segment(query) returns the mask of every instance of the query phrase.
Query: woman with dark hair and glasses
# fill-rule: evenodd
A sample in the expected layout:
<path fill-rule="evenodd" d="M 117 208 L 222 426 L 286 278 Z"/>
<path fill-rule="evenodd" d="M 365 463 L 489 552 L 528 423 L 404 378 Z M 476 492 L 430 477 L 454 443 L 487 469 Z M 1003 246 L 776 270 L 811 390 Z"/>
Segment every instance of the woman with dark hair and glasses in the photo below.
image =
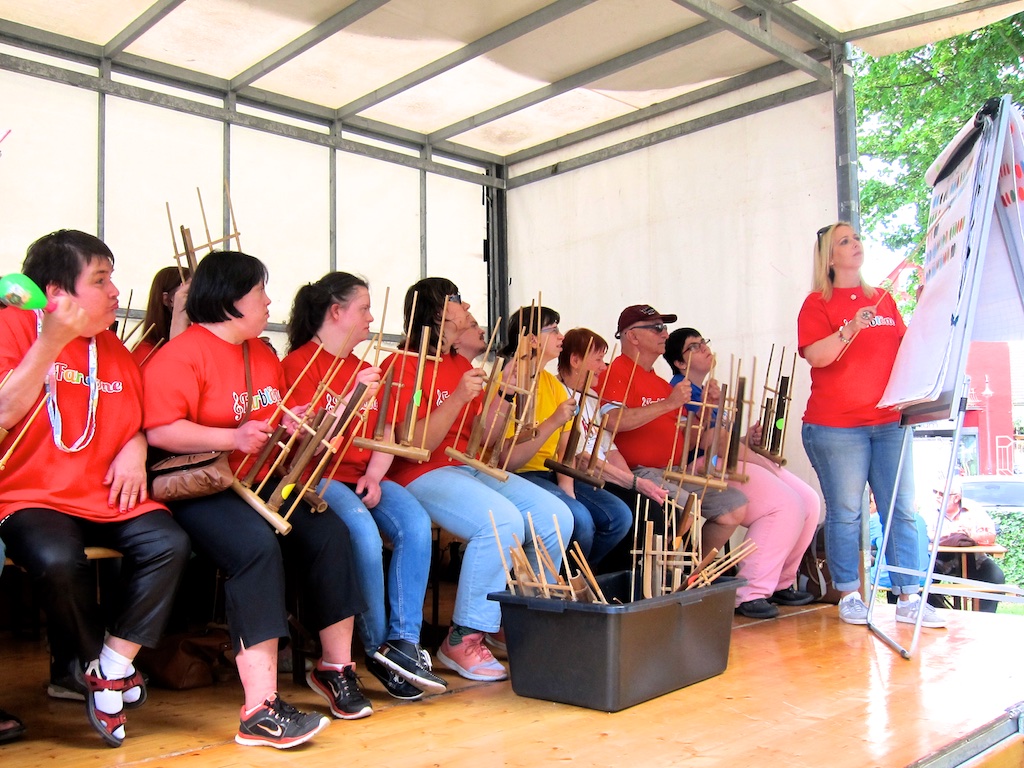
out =
<path fill-rule="evenodd" d="M 482 409 L 485 372 L 451 351 L 451 344 L 469 327 L 468 303 L 462 302 L 457 285 L 444 278 L 424 278 L 409 288 L 404 299 L 405 326 L 411 330 L 404 347 L 418 351 L 424 332 L 428 337 L 431 356 L 440 348 L 441 363 L 427 362 L 423 371 L 424 393 L 414 393 L 411 386 L 400 387 L 396 407 L 400 422 L 412 401 L 417 406 L 414 441 L 432 451 L 429 459 L 421 463 L 397 457 L 389 475 L 418 499 L 436 524 L 468 543 L 463 558 L 451 629 L 436 655 L 441 662 L 462 676 L 473 680 L 492 681 L 505 679 L 508 673 L 484 645 L 484 635 L 500 631 L 501 606 L 487 599 L 487 593 L 504 590 L 506 575 L 501 552 L 506 560 L 515 535 L 523 543 L 535 569 L 542 569 L 526 518 L 531 513 L 534 527 L 558 567 L 561 559 L 555 522 L 566 540 L 572 534 L 573 518 L 567 507 L 555 497 L 514 474 L 504 482 L 447 456 L 446 447 L 465 450 L 473 418 Z M 495 441 L 511 404 L 505 397 L 495 397 L 489 413 L 483 414 L 486 425 L 497 417 L 499 428 L 483 430 Z M 394 382 L 415 382 L 416 356 L 401 356 L 395 364 Z M 500 541 L 495 541 L 495 525 Z"/>
<path fill-rule="evenodd" d="M 728 481 L 730 485 L 741 490 L 749 502 L 741 525 L 747 528 L 747 538 L 757 543 L 757 549 L 738 564 L 739 575 L 747 581 L 736 593 L 736 612 L 751 618 L 766 619 L 778 615 L 777 605 L 798 606 L 813 602 L 813 594 L 793 588 L 800 562 L 816 531 L 820 515 L 820 501 L 816 492 L 794 475 L 752 451 L 745 451 L 746 437 L 740 454 L 747 482 Z M 672 332 L 666 341 L 664 357 L 676 374 L 670 382 L 673 386 L 687 379 L 691 384 L 691 398 L 687 409 L 697 415 L 702 414 L 701 403 L 718 404 L 722 398 L 718 381 L 709 377 L 714 366 L 714 356 L 708 345 L 710 341 L 693 328 L 681 328 Z M 707 420 L 697 452 L 698 456 L 711 447 L 714 437 L 716 410 L 704 408 L 703 413 Z M 760 427 L 759 423 L 751 428 L 754 439 L 759 439 Z"/>
<path fill-rule="evenodd" d="M 22 271 L 44 289 L 53 306 L 52 311 L 25 311 L 9 307 L 0 311 L 0 376 L 5 382 L 0 393 L 0 454 L 6 454 L 15 440 L 21 441 L 8 459 L 0 483 L 0 534 L 13 561 L 26 570 L 43 597 L 52 643 L 80 660 L 77 672 L 84 672 L 86 712 L 91 725 L 110 746 L 120 746 L 125 737 L 124 707 L 140 706 L 146 699 L 145 685 L 132 663 L 141 646 L 155 647 L 171 613 L 174 595 L 190 551 L 188 539 L 164 506 L 147 498 L 142 381 L 139 369 L 116 335 L 107 329 L 114 323 L 119 293 L 111 278 L 115 257 L 101 240 L 81 231 L 63 230 L 42 237 L 29 247 Z M 96 601 L 92 566 L 84 555 L 86 545 L 114 548 L 123 554 L 123 593 L 115 622 L 107 629 Z"/>
<path fill-rule="evenodd" d="M 858 593 L 861 586 L 858 574 L 865 489 L 869 484 L 884 524 L 891 507 L 894 511 L 884 559 L 893 567 L 919 570 L 912 470 L 909 449 L 898 487 L 896 481 L 905 434 L 898 411 L 877 407 L 888 381 L 906 326 L 891 296 L 865 283 L 860 271 L 864 258 L 860 237 L 848 222 L 838 222 L 819 229 L 815 241 L 813 290 L 804 301 L 798 316 L 798 350 L 811 366 L 811 392 L 803 419 L 802 436 L 804 448 L 817 474 L 826 504 L 825 530 L 827 559 L 835 588 L 843 593 L 839 606 L 840 619 L 851 624 L 867 624 L 867 607 Z M 922 626 L 939 627 L 945 624 L 932 607 L 919 599 L 917 577 L 891 571 L 892 591 L 899 596 L 896 612 L 897 622 L 914 623 L 922 610 Z"/>
<path fill-rule="evenodd" d="M 507 327 L 508 344 L 500 353 L 505 359 L 514 360 L 517 354 L 527 354 L 534 359 L 538 374 L 534 396 L 534 413 L 537 424 L 536 434 L 532 438 L 521 440 L 513 446 L 508 457 L 508 468 L 556 496 L 568 506 L 574 517 L 573 539 L 578 543 L 592 566 L 597 567 L 601 561 L 627 533 L 632 523 L 632 514 L 625 502 L 608 491 L 579 482 L 567 475 L 554 472 L 546 467 L 545 459 L 554 459 L 564 451 L 577 407 L 574 392 L 558 377 L 544 369 L 550 362 L 559 359 L 564 339 L 558 328 L 559 314 L 550 308 L 542 307 L 521 307 L 512 314 Z"/>
<path fill-rule="evenodd" d="M 239 744 L 285 748 L 304 743 L 330 722 L 318 713 L 303 714 L 277 694 L 277 658 L 279 641 L 289 635 L 285 596 L 286 563 L 304 578 L 304 596 L 310 600 L 323 651 L 322 659 L 306 676 L 311 689 L 326 699 L 335 718 L 354 719 L 372 714 L 370 703 L 361 692 L 350 655 L 355 615 L 366 609 L 357 581 L 348 529 L 337 515 L 317 514 L 300 502 L 291 518 L 292 530 L 281 537 L 235 491 L 228 489 L 216 494 L 170 503 L 175 519 L 188 531 L 197 550 L 209 557 L 225 576 L 227 617 L 245 698 L 235 739 Z M 161 348 L 146 367 L 146 431 L 152 446 L 171 452 L 229 451 L 230 466 L 236 470 L 247 455 L 258 453 L 272 434 L 269 423 L 285 389 L 284 371 L 275 354 L 258 339 L 268 322 L 270 300 L 265 292 L 266 268 L 258 259 L 240 252 L 214 252 L 201 259 L 193 277 L 185 309 L 193 325 Z"/>
<path fill-rule="evenodd" d="M 404 487 L 384 478 L 394 460 L 392 454 L 350 446 L 337 464 L 333 459 L 319 488 L 322 497 L 349 528 L 357 564 L 356 575 L 369 608 L 356 621 L 365 649 L 367 667 L 396 699 L 420 699 L 424 691 L 442 692 L 448 684 L 432 672 L 429 654 L 419 646 L 424 600 L 431 560 L 431 520 L 421 505 Z M 295 297 L 288 327 L 288 354 L 282 361 L 294 404 L 309 403 L 311 408 L 325 407 L 337 412 L 343 411 L 352 390 L 340 391 L 350 382 L 369 386 L 371 394 L 360 408 L 366 420 L 354 419 L 348 433 L 373 434 L 380 411 L 376 391 L 382 370 L 359 360 L 352 350 L 369 337 L 372 318 L 368 284 L 360 278 L 345 272 L 333 272 L 300 288 Z M 387 599 L 391 618 L 386 617 L 382 532 L 394 547 L 387 571 Z M 334 367 L 336 371 L 330 387 L 316 402 L 311 402 L 318 386 Z M 324 349 L 313 359 L 320 344 Z M 301 380 L 299 376 L 312 363 Z"/>

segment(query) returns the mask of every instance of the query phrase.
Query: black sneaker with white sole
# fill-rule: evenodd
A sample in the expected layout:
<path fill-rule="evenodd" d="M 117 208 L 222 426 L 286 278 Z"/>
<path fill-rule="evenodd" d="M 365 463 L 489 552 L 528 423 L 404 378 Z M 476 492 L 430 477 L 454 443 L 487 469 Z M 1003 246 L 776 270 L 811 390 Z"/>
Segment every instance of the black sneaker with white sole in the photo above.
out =
<path fill-rule="evenodd" d="M 366 658 L 366 669 L 381 682 L 388 694 L 397 699 L 410 701 L 419 699 L 424 696 L 424 692 L 410 683 L 396 672 L 385 666 L 371 656 Z"/>
<path fill-rule="evenodd" d="M 447 689 L 447 681 L 433 673 L 429 654 L 416 643 L 398 639 L 385 642 L 373 653 L 373 658 L 421 690 L 433 693 L 439 693 Z"/>
<path fill-rule="evenodd" d="M 308 685 L 328 702 L 332 714 L 339 719 L 357 719 L 369 716 L 373 713 L 371 703 L 364 695 L 359 685 L 354 664 L 349 664 L 342 670 L 322 669 L 317 665 L 305 675 Z"/>
<path fill-rule="evenodd" d="M 268 746 L 278 749 L 286 749 L 306 742 L 329 725 L 329 719 L 319 713 L 304 713 L 286 702 L 276 693 L 269 698 L 250 716 L 241 721 L 235 740 L 238 744 L 248 746 Z"/>

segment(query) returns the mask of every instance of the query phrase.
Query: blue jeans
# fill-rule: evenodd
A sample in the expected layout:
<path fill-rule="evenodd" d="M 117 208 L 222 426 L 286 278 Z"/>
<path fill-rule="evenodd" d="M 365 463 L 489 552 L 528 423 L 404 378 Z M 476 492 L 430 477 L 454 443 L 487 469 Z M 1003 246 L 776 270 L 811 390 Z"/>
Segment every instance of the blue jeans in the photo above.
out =
<path fill-rule="evenodd" d="M 423 507 L 405 488 L 386 479 L 380 484 L 381 498 L 376 506 L 369 511 L 350 486 L 338 481 L 324 481 L 319 488 L 322 496 L 334 512 L 344 521 L 350 532 L 358 582 L 368 607 L 366 611 L 357 617 L 357 627 L 367 653 L 372 654 L 384 641 L 398 639 L 419 644 L 425 594 L 431 561 L 431 521 Z M 392 542 L 393 551 L 387 578 L 389 618 L 386 622 L 384 599 L 383 546 L 381 532 Z"/>
<path fill-rule="evenodd" d="M 579 543 L 591 567 L 596 567 L 602 560 L 628 532 L 632 524 L 632 514 L 627 504 L 609 492 L 574 480 L 575 498 L 567 494 L 557 483 L 551 471 L 527 471 L 520 475 L 561 499 L 569 508 L 573 515 L 574 527 L 572 538 Z"/>
<path fill-rule="evenodd" d="M 859 590 L 858 564 L 861 546 L 861 519 L 865 486 L 869 485 L 874 494 L 877 508 L 884 526 L 895 489 L 896 501 L 885 555 L 887 564 L 919 571 L 917 533 L 915 520 L 912 460 L 909 440 L 899 487 L 896 491 L 896 475 L 906 430 L 897 421 L 883 425 L 847 428 L 829 427 L 804 423 L 802 429 L 803 445 L 818 477 L 826 505 L 825 530 L 827 560 L 835 588 L 843 592 Z M 913 594 L 919 591 L 918 576 L 890 572 L 894 594 Z"/>
<path fill-rule="evenodd" d="M 496 632 L 501 624 L 500 604 L 487 599 L 487 593 L 505 590 L 509 548 L 514 547 L 513 535 L 521 542 L 536 571 L 539 567 L 536 550 L 526 518 L 529 512 L 538 536 L 550 554 L 556 569 L 560 567 L 561 555 L 554 521 L 566 542 L 572 534 L 573 515 L 560 500 L 520 477 L 512 474 L 504 483 L 468 466 L 446 466 L 429 471 L 408 484 L 407 490 L 418 499 L 434 522 L 467 543 L 463 558 L 453 616 L 453 623 L 479 631 Z M 495 542 L 495 524 L 500 542 Z"/>

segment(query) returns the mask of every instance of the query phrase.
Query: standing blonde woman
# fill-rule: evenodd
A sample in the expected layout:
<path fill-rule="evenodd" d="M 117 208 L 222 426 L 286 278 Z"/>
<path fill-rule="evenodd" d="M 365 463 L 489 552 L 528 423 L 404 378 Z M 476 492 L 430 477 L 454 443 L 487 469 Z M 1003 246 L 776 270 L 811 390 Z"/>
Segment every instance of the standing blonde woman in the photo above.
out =
<path fill-rule="evenodd" d="M 867 624 L 867 608 L 859 594 L 861 584 L 858 573 L 865 486 L 871 485 L 883 523 L 896 497 L 885 556 L 890 566 L 919 569 L 912 474 L 908 455 L 898 488 L 895 483 L 905 436 L 898 412 L 876 407 L 886 387 L 906 326 L 891 296 L 865 283 L 860 272 L 864 257 L 860 237 L 849 223 L 839 222 L 818 230 L 814 250 L 814 289 L 805 300 L 798 316 L 799 353 L 811 364 L 811 393 L 803 419 L 802 440 L 817 475 L 826 502 L 826 556 L 835 587 L 843 593 L 839 606 L 840 619 L 851 624 Z M 945 624 L 932 607 L 918 598 L 918 577 L 892 571 L 892 591 L 899 596 L 896 617 L 900 622 L 915 623 L 919 609 L 924 611 L 922 626 L 939 627 Z"/>

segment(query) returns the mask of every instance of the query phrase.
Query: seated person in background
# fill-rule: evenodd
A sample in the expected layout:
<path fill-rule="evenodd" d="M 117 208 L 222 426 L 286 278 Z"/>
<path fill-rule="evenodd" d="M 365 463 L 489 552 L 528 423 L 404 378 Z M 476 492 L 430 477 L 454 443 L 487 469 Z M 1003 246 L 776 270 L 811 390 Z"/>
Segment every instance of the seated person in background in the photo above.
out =
<path fill-rule="evenodd" d="M 368 450 L 351 445 L 338 460 L 331 460 L 319 488 L 322 497 L 349 529 L 356 562 L 356 576 L 369 608 L 356 619 L 365 650 L 367 667 L 393 697 L 410 700 L 422 698 L 424 691 L 441 692 L 448 686 L 444 680 L 433 673 L 428 653 L 419 646 L 424 602 L 431 559 L 431 522 L 425 510 L 406 489 L 385 478 L 394 457 L 386 452 Z M 330 272 L 319 280 L 301 287 L 295 296 L 288 328 L 288 354 L 283 360 L 286 382 L 292 390 L 291 408 L 307 402 L 314 410 L 325 406 L 337 414 L 344 411 L 355 385 L 367 385 L 367 396 L 361 407 L 366 434 L 373 435 L 379 413 L 377 389 L 381 371 L 352 353 L 355 347 L 368 338 L 373 317 L 368 283 L 346 272 Z M 393 544 L 387 571 L 387 591 L 385 585 L 382 533 Z M 338 371 L 318 401 L 311 402 L 319 385 L 333 367 Z M 344 440 L 364 430 L 363 421 L 354 417 Z M 324 350 L 312 360 L 320 343 Z"/>
<path fill-rule="evenodd" d="M 485 329 L 481 327 L 472 314 L 467 312 L 468 324 L 466 328 L 452 344 L 452 352 L 465 358 L 471 362 L 481 355 L 486 349 L 488 341 Z"/>
<path fill-rule="evenodd" d="M 501 605 L 487 598 L 488 593 L 505 589 L 507 574 L 502 562 L 502 550 L 506 561 L 514 536 L 521 541 L 535 570 L 542 568 L 526 517 L 531 513 L 536 533 L 558 567 L 562 561 L 555 526 L 566 537 L 571 535 L 573 518 L 565 503 L 513 473 L 504 483 L 485 472 L 448 457 L 446 447 L 466 448 L 473 419 L 463 420 L 461 415 L 474 416 L 482 410 L 485 373 L 460 355 L 452 354 L 451 345 L 467 328 L 469 304 L 463 302 L 456 284 L 444 278 L 423 278 L 408 289 L 404 302 L 404 324 L 412 333 L 404 342 L 407 349 L 418 350 L 422 336 L 428 334 L 430 350 L 440 350 L 441 361 L 424 364 L 422 398 L 408 386 L 400 388 L 394 410 L 389 407 L 388 413 L 407 414 L 409 405 L 415 402 L 414 445 L 424 444 L 431 457 L 422 463 L 398 456 L 388 476 L 416 497 L 437 525 L 468 542 L 463 557 L 450 631 L 436 654 L 445 666 L 470 680 L 489 681 L 505 680 L 509 674 L 484 645 L 484 634 L 498 633 L 501 621 Z M 402 356 L 396 363 L 395 382 L 415 381 L 417 356 Z M 511 405 L 504 397 L 495 397 L 489 412 L 483 415 L 485 425 L 505 418 Z"/>
<path fill-rule="evenodd" d="M 316 513 L 304 502 L 296 506 L 289 535 L 281 536 L 236 492 L 230 488 L 211 495 L 170 502 L 175 518 L 189 534 L 197 551 L 207 556 L 224 573 L 227 620 L 244 697 L 236 743 L 287 748 L 306 742 L 330 723 L 319 713 L 304 713 L 282 699 L 277 691 L 279 641 L 290 636 L 285 596 L 286 580 L 292 574 L 303 577 L 303 596 L 311 602 L 310 627 L 318 632 L 323 657 L 306 675 L 307 684 L 328 703 L 333 716 L 346 720 L 372 715 L 372 707 L 361 691 L 350 654 L 355 617 L 367 609 L 356 578 L 349 530 L 337 515 Z M 159 350 L 145 368 L 147 434 L 153 446 L 169 452 L 228 451 L 233 471 L 264 447 L 272 433 L 269 423 L 286 388 L 283 366 L 268 346 L 257 339 L 268 324 L 270 300 L 264 288 L 269 274 L 262 262 L 245 252 L 211 252 L 198 263 L 185 308 L 193 324 Z M 271 468 L 264 464 L 255 480 L 260 480 Z"/>
<path fill-rule="evenodd" d="M 929 539 L 939 534 L 941 544 L 945 546 L 989 546 L 996 543 L 996 529 L 994 521 L 984 510 L 970 508 L 963 506 L 961 481 L 955 475 L 951 481 L 948 502 L 944 511 L 932 515 L 928 530 Z M 996 584 L 1005 584 L 1005 575 L 995 560 L 985 553 L 972 553 L 967 555 L 967 574 L 962 573 L 962 556 L 958 553 L 941 553 L 937 556 L 935 572 L 944 575 L 959 577 Z M 998 601 L 980 600 L 980 611 L 996 613 Z M 940 479 L 934 491 L 937 504 L 941 504 L 944 484 Z M 940 600 L 947 597 L 936 595 Z M 936 532 L 936 524 L 941 526 Z"/>
<path fill-rule="evenodd" d="M 521 307 L 511 315 L 508 325 L 508 343 L 500 355 L 507 360 L 515 359 L 517 352 L 533 359 L 538 371 L 533 414 L 537 422 L 535 435 L 528 439 L 520 439 L 510 450 L 508 468 L 562 500 L 573 514 L 574 524 L 571 540 L 578 542 L 591 567 L 597 568 L 604 557 L 624 538 L 632 524 L 632 513 L 624 501 L 606 490 L 577 481 L 568 475 L 555 473 L 544 464 L 546 459 L 555 460 L 565 449 L 577 405 L 574 395 L 563 380 L 543 368 L 560 356 L 564 338 L 558 329 L 559 315 L 549 307 Z M 529 352 L 518 350 L 521 336 Z M 514 424 L 508 437 L 516 431 Z"/>
<path fill-rule="evenodd" d="M 85 707 L 90 724 L 110 746 L 120 746 L 125 737 L 124 707 L 140 706 L 146 699 L 144 682 L 132 663 L 141 646 L 155 647 L 165 627 L 190 547 L 188 538 L 162 505 L 148 499 L 146 469 L 147 442 L 142 434 L 143 396 L 140 370 L 116 335 L 108 329 L 114 322 L 119 292 L 111 280 L 114 257 L 103 241 L 82 231 L 62 230 L 42 237 L 29 247 L 22 271 L 44 289 L 55 306 L 51 312 L 0 309 L 0 377 L 10 372 L 0 395 L 0 425 L 4 430 L 0 453 L 20 438 L 0 481 L 0 531 L 11 559 L 26 571 L 42 598 L 51 632 L 79 659 L 87 691 Z M 86 545 L 114 548 L 123 554 L 123 593 L 118 614 L 108 632 L 97 604 L 91 566 L 84 555 Z M 37 413 L 45 398 L 46 413 Z"/>
<path fill-rule="evenodd" d="M 158 271 L 152 281 L 146 312 L 138 332 L 139 336 L 128 340 L 129 344 L 135 344 L 131 353 L 136 362 L 141 366 L 148 361 L 156 348 L 176 336 L 188 327 L 189 323 L 185 310 L 190 273 L 187 268 L 180 269 L 176 266 L 168 266 Z M 182 284 L 182 274 L 186 280 Z"/>
<path fill-rule="evenodd" d="M 663 478 L 666 468 L 677 470 L 689 462 L 682 455 L 685 440 L 676 431 L 679 414 L 691 398 L 691 383 L 685 380 L 673 387 L 654 371 L 654 364 L 664 353 L 668 334 L 666 322 L 676 322 L 677 316 L 661 314 L 648 305 L 633 305 L 623 310 L 619 317 L 616 338 L 621 339 L 622 353 L 608 367 L 597 386 L 599 392 L 605 379 L 604 397 L 607 405 L 616 404 L 610 423 L 620 418 L 615 440 L 622 456 L 636 477 L 652 480 L 663 488 L 681 505 L 692 491 L 702 495 L 702 515 L 704 519 L 702 538 L 704 552 L 715 548 L 721 550 L 747 514 L 747 500 L 743 493 L 733 488 L 704 491 L 704 485 L 672 482 Z"/>
<path fill-rule="evenodd" d="M 794 589 L 798 568 L 804 553 L 815 534 L 820 515 L 820 502 L 816 492 L 796 476 L 756 453 L 747 450 L 745 437 L 740 448 L 738 471 L 747 475 L 747 482 L 729 481 L 729 485 L 742 491 L 749 501 L 748 516 L 742 524 L 748 527 L 747 537 L 757 543 L 757 549 L 739 564 L 739 573 L 748 582 L 737 591 L 737 612 L 752 618 L 771 618 L 779 613 L 775 605 L 799 606 L 813 602 L 813 594 Z M 675 385 L 688 379 L 691 387 L 690 404 L 686 407 L 697 416 L 701 415 L 700 403 L 706 399 L 709 404 L 717 404 L 722 396 L 718 383 L 711 375 L 715 359 L 706 339 L 694 328 L 682 328 L 672 332 L 666 340 L 664 358 L 676 373 L 670 384 Z M 705 425 L 698 456 L 711 447 L 717 410 L 704 409 Z M 759 436 L 760 424 L 750 428 L 755 438 Z"/>

